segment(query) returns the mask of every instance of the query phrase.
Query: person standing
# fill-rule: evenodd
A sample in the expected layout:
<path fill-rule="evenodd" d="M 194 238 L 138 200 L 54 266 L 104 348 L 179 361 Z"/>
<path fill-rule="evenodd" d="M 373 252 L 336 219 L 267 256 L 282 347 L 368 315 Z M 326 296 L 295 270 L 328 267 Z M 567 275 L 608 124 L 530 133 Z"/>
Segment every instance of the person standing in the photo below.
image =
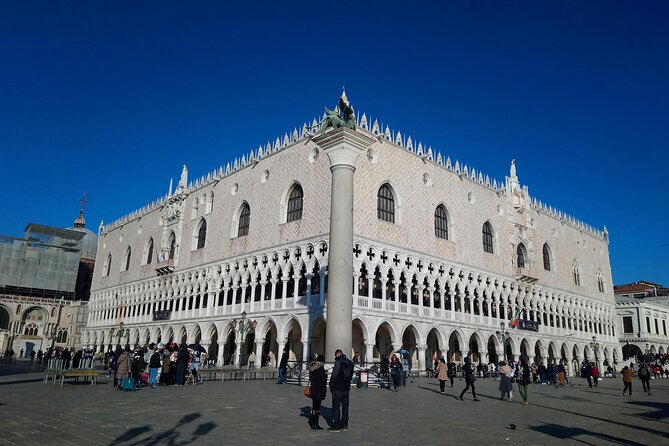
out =
<path fill-rule="evenodd" d="M 339 432 L 348 428 L 349 414 L 349 396 L 354 367 L 353 363 L 347 358 L 339 348 L 335 352 L 335 362 L 330 379 L 330 389 L 332 394 L 333 416 L 333 426 L 327 429 L 331 432 Z"/>
<path fill-rule="evenodd" d="M 651 374 L 649 369 L 647 365 L 642 363 L 638 370 L 638 376 L 642 383 L 644 392 L 646 392 L 649 396 L 651 393 L 650 384 Z"/>
<path fill-rule="evenodd" d="M 403 371 L 403 367 L 396 355 L 393 354 L 389 367 L 393 386 L 392 390 L 397 392 L 400 384 L 400 378 Z"/>
<path fill-rule="evenodd" d="M 438 364 L 436 368 L 437 377 L 439 381 L 440 388 L 440 392 L 443 393 L 445 392 L 445 385 L 448 378 L 448 368 L 443 357 L 439 359 Z"/>
<path fill-rule="evenodd" d="M 588 361 L 587 360 L 581 370 L 583 377 L 586 378 L 586 379 L 588 383 L 588 387 L 591 388 L 593 387 L 592 376 L 592 366 L 590 362 Z"/>
<path fill-rule="evenodd" d="M 149 383 L 150 388 L 154 389 L 157 385 L 157 381 L 158 373 L 161 367 L 161 358 L 158 349 L 155 349 L 155 344 L 151 344 L 149 348 L 153 351 L 149 359 Z"/>
<path fill-rule="evenodd" d="M 624 397 L 627 390 L 629 390 L 629 396 L 633 395 L 632 394 L 632 378 L 634 373 L 632 369 L 631 371 L 628 366 L 625 366 L 621 372 L 622 378 L 623 376 L 624 389 L 622 393 Z"/>
<path fill-rule="evenodd" d="M 287 343 L 283 351 L 279 366 L 279 379 L 278 384 L 284 384 L 287 370 L 287 366 L 289 355 L 289 349 Z"/>
<path fill-rule="evenodd" d="M 465 378 L 466 387 L 461 393 L 458 398 L 462 401 L 464 401 L 463 395 L 471 388 L 474 401 L 480 401 L 476 396 L 475 388 L 476 374 L 475 369 L 472 365 L 470 361 L 469 357 L 465 357 L 464 362 L 463 371 Z"/>
<path fill-rule="evenodd" d="M 185 372 L 190 358 L 190 355 L 187 348 L 185 344 L 182 344 L 177 355 L 176 364 L 176 385 L 181 387 L 184 383 Z"/>
<path fill-rule="evenodd" d="M 323 355 L 318 355 L 314 362 L 311 365 L 309 369 L 310 393 L 310 397 L 312 400 L 312 405 L 311 414 L 309 422 L 311 429 L 316 430 L 320 430 L 324 429 L 319 424 L 321 403 L 325 398 L 327 390 L 327 373 L 325 372 L 324 365 L 325 359 Z"/>
<path fill-rule="evenodd" d="M 33 363 L 35 359 L 36 354 L 35 350 L 32 350 L 30 354 L 30 359 L 32 364 Z"/>
<path fill-rule="evenodd" d="M 500 382 L 499 389 L 501 393 L 501 400 L 512 401 L 513 394 L 512 375 L 512 370 L 507 361 L 505 360 L 500 368 Z"/>
<path fill-rule="evenodd" d="M 131 371 L 131 365 L 132 357 L 129 348 L 121 352 L 118 358 L 116 369 L 114 377 L 114 381 L 120 391 L 122 388 L 123 379 L 127 378 Z"/>
<path fill-rule="evenodd" d="M 527 405 L 528 401 L 528 386 L 532 381 L 531 374 L 531 370 L 526 361 L 525 358 L 521 358 L 520 365 L 518 369 L 518 379 L 519 391 L 523 400 L 523 405 Z"/>

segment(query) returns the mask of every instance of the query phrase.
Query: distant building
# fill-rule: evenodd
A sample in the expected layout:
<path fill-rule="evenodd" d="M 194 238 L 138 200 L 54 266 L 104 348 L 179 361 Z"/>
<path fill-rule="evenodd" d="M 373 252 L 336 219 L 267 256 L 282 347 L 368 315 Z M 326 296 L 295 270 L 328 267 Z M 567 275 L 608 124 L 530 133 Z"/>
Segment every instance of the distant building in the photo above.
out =
<path fill-rule="evenodd" d="M 616 302 L 616 313 L 619 318 L 622 329 L 620 336 L 624 360 L 643 354 L 669 354 L 669 338 L 668 334 L 669 316 L 669 289 L 659 284 L 645 281 L 640 281 L 634 283 L 614 286 L 614 290 Z"/>
<path fill-rule="evenodd" d="M 18 357 L 22 349 L 27 357 L 32 350 L 45 349 L 52 346 L 59 347 L 78 346 L 81 329 L 85 323 L 87 302 L 90 297 L 90 290 L 97 246 L 97 236 L 86 228 L 82 209 L 72 228 L 64 229 L 29 223 L 23 238 L 0 236 L 0 352 L 13 349 Z"/>

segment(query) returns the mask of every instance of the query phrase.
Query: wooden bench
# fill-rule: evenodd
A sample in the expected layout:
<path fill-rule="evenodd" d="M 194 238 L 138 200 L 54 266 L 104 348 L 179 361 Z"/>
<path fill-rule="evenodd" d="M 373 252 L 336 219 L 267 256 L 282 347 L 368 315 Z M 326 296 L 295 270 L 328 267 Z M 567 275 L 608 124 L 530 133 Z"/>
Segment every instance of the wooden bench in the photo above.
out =
<path fill-rule="evenodd" d="M 60 379 L 60 387 L 62 387 L 64 382 L 64 378 L 73 378 L 77 379 L 80 378 L 84 378 L 85 383 L 89 378 L 91 381 L 91 386 L 96 385 L 99 372 L 94 370 L 83 370 L 72 369 L 60 371 L 59 375 Z"/>

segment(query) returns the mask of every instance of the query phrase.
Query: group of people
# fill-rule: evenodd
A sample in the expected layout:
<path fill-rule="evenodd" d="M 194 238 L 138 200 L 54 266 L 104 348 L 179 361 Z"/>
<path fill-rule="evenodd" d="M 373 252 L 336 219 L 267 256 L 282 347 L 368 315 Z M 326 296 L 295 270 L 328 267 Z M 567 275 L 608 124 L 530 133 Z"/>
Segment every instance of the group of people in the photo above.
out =
<path fill-rule="evenodd" d="M 650 380 L 653 374 L 653 365 L 649 364 L 641 363 L 638 367 L 637 375 L 642 384 L 644 392 L 651 396 Z M 627 393 L 630 397 L 632 394 L 632 379 L 635 373 L 633 363 L 629 366 L 631 367 L 625 366 L 621 373 L 623 377 L 624 388 L 622 394 L 624 397 Z M 655 376 L 656 380 L 659 376 Z"/>
<path fill-rule="evenodd" d="M 134 379 L 134 386 L 147 385 L 152 389 L 160 385 L 166 386 L 171 385 L 182 386 L 191 375 L 195 385 L 202 380 L 199 371 L 200 365 L 206 361 L 207 354 L 196 346 L 190 348 L 184 344 L 177 346 L 174 342 L 162 347 L 152 343 L 146 348 L 136 347 L 133 351 L 128 347 L 124 349 L 118 348 L 114 351 L 107 354 L 106 361 L 109 372 L 114 374 L 114 386 L 121 390 L 123 378 L 130 377 Z"/>
<path fill-rule="evenodd" d="M 334 365 L 330 379 L 329 388 L 332 395 L 332 408 L 333 415 L 332 424 L 327 431 L 334 432 L 340 432 L 348 429 L 349 413 L 349 394 L 354 371 L 354 365 L 341 350 L 336 350 Z M 327 373 L 324 368 L 325 360 L 324 355 L 318 355 L 309 368 L 309 397 L 312 401 L 312 406 L 309 418 L 309 424 L 312 430 L 323 430 L 319 423 L 320 417 L 321 405 L 326 396 L 328 387 L 327 382 Z"/>

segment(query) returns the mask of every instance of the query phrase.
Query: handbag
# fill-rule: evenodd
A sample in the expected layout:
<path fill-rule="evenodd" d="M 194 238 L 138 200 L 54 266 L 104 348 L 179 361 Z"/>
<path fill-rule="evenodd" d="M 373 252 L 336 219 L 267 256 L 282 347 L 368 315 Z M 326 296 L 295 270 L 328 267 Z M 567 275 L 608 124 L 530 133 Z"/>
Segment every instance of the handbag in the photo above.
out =
<path fill-rule="evenodd" d="M 311 398 L 311 392 L 310 385 L 307 385 L 304 389 L 304 394 L 307 398 Z"/>

